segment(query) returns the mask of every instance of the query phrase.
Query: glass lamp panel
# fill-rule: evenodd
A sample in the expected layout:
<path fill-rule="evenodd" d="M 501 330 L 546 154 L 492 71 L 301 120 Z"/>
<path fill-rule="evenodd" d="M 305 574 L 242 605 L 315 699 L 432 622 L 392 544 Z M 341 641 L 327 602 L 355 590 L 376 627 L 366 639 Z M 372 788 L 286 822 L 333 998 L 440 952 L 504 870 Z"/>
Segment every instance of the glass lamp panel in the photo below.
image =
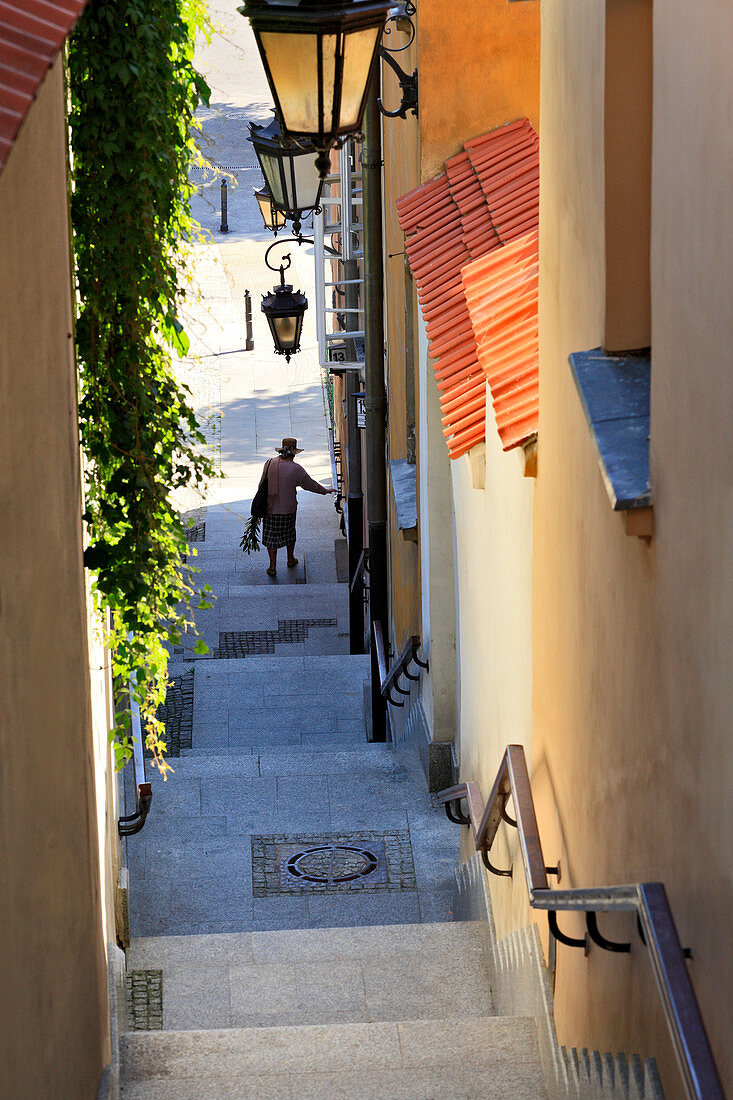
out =
<path fill-rule="evenodd" d="M 316 135 L 329 130 L 333 107 L 333 92 L 335 73 L 336 36 L 311 34 L 271 32 L 262 30 L 259 34 L 262 49 L 266 57 L 271 84 L 277 95 L 285 129 L 291 132 Z M 319 39 L 323 53 L 323 94 L 324 122 L 319 117 L 318 58 Z"/>
<path fill-rule="evenodd" d="M 268 188 L 272 197 L 273 201 L 277 206 L 286 207 L 287 196 L 284 192 L 279 159 L 278 157 L 259 150 L 258 154 Z"/>
<path fill-rule="evenodd" d="M 288 315 L 273 318 L 273 324 L 275 329 L 277 342 L 280 347 L 284 349 L 292 349 L 297 342 L 298 326 L 299 317 Z"/>
<path fill-rule="evenodd" d="M 293 167 L 298 205 L 298 209 L 307 210 L 315 208 L 318 204 L 322 183 L 315 164 L 316 152 L 314 150 L 293 158 Z"/>
<path fill-rule="evenodd" d="M 266 228 L 271 228 L 271 224 L 273 207 L 270 198 L 269 193 L 263 192 L 259 192 L 255 190 L 254 194 L 257 201 L 264 224 Z"/>
<path fill-rule="evenodd" d="M 375 48 L 382 29 L 381 26 L 356 30 L 346 34 L 344 40 L 344 51 L 342 89 L 338 129 L 342 131 L 358 128 L 361 120 L 361 112 Z"/>

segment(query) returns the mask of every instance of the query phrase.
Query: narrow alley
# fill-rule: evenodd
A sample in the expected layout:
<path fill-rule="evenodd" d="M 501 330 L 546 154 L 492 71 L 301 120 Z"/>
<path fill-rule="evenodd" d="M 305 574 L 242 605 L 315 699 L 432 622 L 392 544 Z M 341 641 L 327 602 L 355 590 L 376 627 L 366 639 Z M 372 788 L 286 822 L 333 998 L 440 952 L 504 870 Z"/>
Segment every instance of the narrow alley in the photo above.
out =
<path fill-rule="evenodd" d="M 733 1095 L 733 954 L 724 950 L 733 914 L 733 524 L 730 343 L 733 338 L 733 4 L 642 0 L 489 0 L 467 5 L 398 0 L 0 0 L 0 788 L 0 1100 L 722 1100 Z"/>
<path fill-rule="evenodd" d="M 223 477 L 187 509 L 201 582 L 212 585 L 214 607 L 197 615 L 197 626 L 210 651 L 198 656 L 192 634 L 172 654 L 165 718 L 172 775 L 165 781 L 152 773 L 153 807 L 142 833 L 126 840 L 132 942 L 128 954 L 127 1034 L 122 1037 L 122 1081 L 125 1100 L 184 1098 L 454 1096 L 481 1096 L 488 1060 L 504 1086 L 495 1095 L 540 1095 L 538 1057 L 518 1074 L 510 1055 L 527 1036 L 493 1018 L 483 938 L 478 924 L 453 924 L 453 878 L 459 838 L 428 789 L 417 750 L 368 742 L 363 705 L 370 656 L 349 654 L 348 587 L 335 498 L 299 492 L 297 568 L 288 569 L 281 549 L 276 578 L 266 575 L 267 553 L 244 554 L 238 545 L 263 465 L 286 435 L 296 437 L 307 472 L 327 486 L 332 481 L 321 374 L 316 358 L 314 319 L 306 317 L 302 353 L 290 363 L 275 358 L 258 299 L 273 280 L 262 261 L 264 239 L 250 187 L 261 183 L 244 139 L 246 121 L 262 117 L 262 106 L 228 109 L 242 77 L 231 69 L 232 46 L 247 42 L 246 26 L 222 10 L 228 35 L 215 41 L 208 77 L 221 104 L 203 115 L 203 142 L 215 162 L 240 167 L 230 188 L 228 236 L 217 231 L 219 177 L 202 189 L 195 212 L 213 236 L 197 246 L 187 327 L 193 343 L 183 370 Z M 313 281 L 312 249 L 290 245 L 295 272 L 305 288 Z M 254 300 L 254 351 L 244 351 L 244 289 Z M 509 1050 L 499 1055 L 487 1039 L 498 1028 Z"/>

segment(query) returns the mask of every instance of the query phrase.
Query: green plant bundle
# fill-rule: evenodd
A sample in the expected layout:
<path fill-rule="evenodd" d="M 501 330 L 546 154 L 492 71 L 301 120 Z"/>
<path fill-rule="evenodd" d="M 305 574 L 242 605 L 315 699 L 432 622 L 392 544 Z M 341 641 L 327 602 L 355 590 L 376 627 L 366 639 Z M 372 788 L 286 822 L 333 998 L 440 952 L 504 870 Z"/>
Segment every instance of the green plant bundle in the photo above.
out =
<path fill-rule="evenodd" d="M 68 60 L 73 164 L 71 205 L 78 297 L 77 344 L 80 373 L 80 433 L 85 457 L 87 546 L 84 562 L 91 571 L 98 608 L 109 624 L 108 642 L 122 699 L 132 679 L 144 719 L 147 745 L 165 771 L 163 729 L 155 714 L 167 688 L 167 641 L 176 645 L 192 627 L 192 611 L 208 605 L 208 586 L 198 590 L 187 556 L 186 532 L 171 497 L 174 490 L 198 485 L 215 474 L 211 463 L 200 453 L 205 441 L 189 402 L 189 391 L 177 383 L 169 351 L 185 354 L 189 344 L 176 316 L 182 295 L 178 268 L 181 251 L 192 232 L 187 171 L 193 152 L 190 127 L 200 98 L 208 103 L 208 88 L 193 66 L 193 39 L 204 17 L 198 0 L 90 0 L 71 39 Z M 118 766 L 131 756 L 130 710 L 122 706 L 112 735 Z"/>
<path fill-rule="evenodd" d="M 261 549 L 260 540 L 260 517 L 251 516 L 246 522 L 242 536 L 240 540 L 240 548 L 248 555 L 253 552 L 257 552 Z"/>

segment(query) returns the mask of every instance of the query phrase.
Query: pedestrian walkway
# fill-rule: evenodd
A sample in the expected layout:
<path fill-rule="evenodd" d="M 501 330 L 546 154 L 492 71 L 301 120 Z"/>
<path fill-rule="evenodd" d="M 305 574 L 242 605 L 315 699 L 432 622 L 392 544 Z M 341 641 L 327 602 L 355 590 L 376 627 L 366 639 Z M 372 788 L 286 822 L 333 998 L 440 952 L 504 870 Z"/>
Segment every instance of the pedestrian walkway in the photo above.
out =
<path fill-rule="evenodd" d="M 190 635 L 173 654 L 165 715 L 173 773 L 165 782 L 153 774 L 153 806 L 143 832 L 127 841 L 132 936 L 151 936 L 448 920 L 451 916 L 452 873 L 457 860 L 457 838 L 441 811 L 432 805 L 417 753 L 366 743 L 363 702 L 369 657 L 349 654 L 347 585 L 336 581 L 335 542 L 341 536 L 331 499 L 301 494 L 296 570 L 287 570 L 282 553 L 277 579 L 267 577 L 265 552 L 247 557 L 238 547 L 247 500 L 197 509 L 195 534 L 202 581 L 212 585 L 215 606 L 196 617 L 210 653 L 197 658 Z M 315 451 L 318 441 L 305 439 L 304 456 Z M 283 860 L 292 866 L 292 874 L 282 873 Z"/>

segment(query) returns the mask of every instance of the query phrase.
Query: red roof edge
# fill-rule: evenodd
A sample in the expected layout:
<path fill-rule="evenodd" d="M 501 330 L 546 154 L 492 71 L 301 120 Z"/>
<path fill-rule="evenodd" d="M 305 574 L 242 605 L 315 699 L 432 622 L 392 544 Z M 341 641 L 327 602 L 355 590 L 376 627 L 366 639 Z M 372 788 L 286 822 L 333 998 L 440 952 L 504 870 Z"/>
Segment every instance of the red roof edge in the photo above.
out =
<path fill-rule="evenodd" d="M 0 0 L 0 111 L 0 116 L 4 120 L 0 137 L 0 171 L 2 171 L 22 125 L 48 71 L 86 6 L 87 0 Z"/>

